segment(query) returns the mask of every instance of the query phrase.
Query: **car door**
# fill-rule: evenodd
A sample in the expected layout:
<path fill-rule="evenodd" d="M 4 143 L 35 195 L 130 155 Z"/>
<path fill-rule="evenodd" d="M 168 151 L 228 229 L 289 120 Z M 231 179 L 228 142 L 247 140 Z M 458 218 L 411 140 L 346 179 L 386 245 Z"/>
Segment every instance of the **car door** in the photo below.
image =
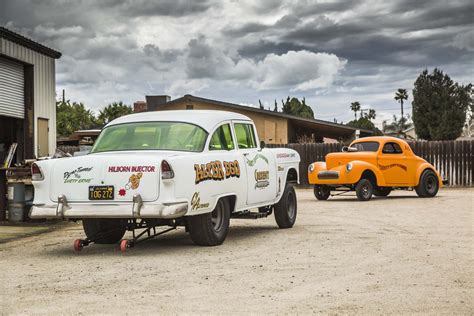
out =
<path fill-rule="evenodd" d="M 405 184 L 409 181 L 408 174 L 408 167 L 405 154 L 397 142 L 386 142 L 383 146 L 379 153 L 378 158 L 378 167 L 384 176 L 386 183 L 390 185 L 400 185 Z"/>
<path fill-rule="evenodd" d="M 244 160 L 247 177 L 247 205 L 255 205 L 270 202 L 275 199 L 277 187 L 276 172 L 276 164 L 273 156 L 270 152 L 261 149 L 257 142 L 258 141 L 255 126 L 249 122 L 241 122 L 235 121 L 233 124 L 239 152 L 242 156 Z"/>

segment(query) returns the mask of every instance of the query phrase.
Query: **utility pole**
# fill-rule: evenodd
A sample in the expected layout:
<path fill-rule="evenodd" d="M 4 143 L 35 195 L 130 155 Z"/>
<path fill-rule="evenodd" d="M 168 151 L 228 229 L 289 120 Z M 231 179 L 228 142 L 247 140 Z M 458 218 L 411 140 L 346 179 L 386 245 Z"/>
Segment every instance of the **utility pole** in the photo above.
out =
<path fill-rule="evenodd" d="M 65 101 L 65 89 L 63 89 L 62 92 L 62 102 L 64 105 Z"/>

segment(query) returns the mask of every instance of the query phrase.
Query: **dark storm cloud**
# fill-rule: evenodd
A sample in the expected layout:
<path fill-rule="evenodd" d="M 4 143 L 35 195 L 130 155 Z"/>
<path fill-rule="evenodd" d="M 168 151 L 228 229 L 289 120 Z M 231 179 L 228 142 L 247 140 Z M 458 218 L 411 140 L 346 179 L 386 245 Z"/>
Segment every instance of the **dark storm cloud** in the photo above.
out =
<path fill-rule="evenodd" d="M 112 97 L 132 101 L 147 93 L 168 93 L 175 94 L 201 92 L 206 96 L 251 103 L 261 97 L 273 101 L 274 95 L 283 96 L 292 93 L 301 97 L 306 96 L 308 101 L 321 100 L 333 107 L 336 102 L 347 103 L 354 99 L 381 104 L 393 102 L 392 90 L 401 87 L 409 88 L 419 72 L 425 68 L 440 67 L 463 78 L 472 78 L 472 70 L 469 66 L 474 58 L 474 26 L 473 22 L 474 2 L 470 0 L 396 0 L 390 1 L 362 0 L 347 1 L 287 0 L 237 1 L 204 0 L 200 1 L 174 0 L 146 1 L 86 0 L 0 0 L 0 24 L 62 52 L 63 56 L 57 63 L 58 88 L 66 87 L 75 96 L 96 104 Z"/>

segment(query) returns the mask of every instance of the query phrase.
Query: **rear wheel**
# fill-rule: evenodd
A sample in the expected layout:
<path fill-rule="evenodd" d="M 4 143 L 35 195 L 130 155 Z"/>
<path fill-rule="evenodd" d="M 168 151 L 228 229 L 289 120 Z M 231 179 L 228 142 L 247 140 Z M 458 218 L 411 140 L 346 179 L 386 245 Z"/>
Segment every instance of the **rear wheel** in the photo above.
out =
<path fill-rule="evenodd" d="M 315 185 L 314 188 L 314 194 L 318 201 L 319 200 L 326 200 L 329 198 L 330 194 L 330 189 L 328 186 L 324 185 Z"/>
<path fill-rule="evenodd" d="M 435 197 L 439 189 L 439 184 L 437 175 L 431 170 L 425 170 L 421 175 L 419 184 L 415 189 L 416 192 L 419 197 Z"/>
<path fill-rule="evenodd" d="M 390 187 L 375 187 L 373 193 L 375 196 L 380 197 L 385 197 L 389 195 L 392 190 L 392 188 Z"/>
<path fill-rule="evenodd" d="M 110 244 L 117 243 L 124 236 L 126 229 L 123 221 L 119 219 L 82 219 L 84 231 L 88 239 L 98 244 Z"/>
<path fill-rule="evenodd" d="M 373 192 L 373 185 L 369 179 L 365 179 L 365 178 L 360 180 L 357 184 L 355 189 L 357 197 L 359 201 L 367 201 L 371 199 Z"/>
<path fill-rule="evenodd" d="M 275 219 L 279 228 L 291 228 L 294 224 L 296 220 L 297 212 L 297 203 L 295 191 L 293 185 L 286 183 L 285 189 L 281 198 L 279 202 L 274 205 L 274 213 Z"/>
<path fill-rule="evenodd" d="M 224 198 L 219 200 L 214 210 L 210 213 L 192 216 L 188 216 L 188 226 L 191 239 L 195 244 L 203 246 L 215 246 L 223 243 L 228 233 L 230 220 L 230 208 L 228 200 Z"/>

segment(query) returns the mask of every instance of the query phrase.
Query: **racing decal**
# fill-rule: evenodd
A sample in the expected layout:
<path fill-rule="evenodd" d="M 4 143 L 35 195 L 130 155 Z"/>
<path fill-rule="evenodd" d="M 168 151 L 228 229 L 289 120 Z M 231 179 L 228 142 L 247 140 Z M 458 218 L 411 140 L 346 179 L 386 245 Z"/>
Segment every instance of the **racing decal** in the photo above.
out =
<path fill-rule="evenodd" d="M 405 171 L 407 171 L 407 167 L 404 165 L 398 164 L 394 163 L 396 164 L 392 164 L 384 166 L 379 164 L 379 166 L 378 164 L 379 169 L 384 171 L 394 167 L 398 167 L 404 170 Z"/>
<path fill-rule="evenodd" d="M 268 158 L 265 156 L 259 153 L 257 153 L 253 159 L 246 159 L 247 165 L 251 167 L 255 165 L 258 160 L 261 159 L 264 161 L 268 164 Z"/>
<path fill-rule="evenodd" d="M 230 162 L 224 161 L 223 164 L 219 160 L 215 160 L 205 164 L 194 164 L 195 176 L 195 185 L 203 181 L 210 180 L 220 181 L 232 177 L 240 178 L 240 168 L 239 164 L 237 160 Z"/>
<path fill-rule="evenodd" d="M 140 180 L 143 176 L 143 173 L 139 172 L 140 173 L 133 174 L 129 177 L 129 181 L 128 182 L 124 187 L 119 190 L 119 195 L 121 196 L 125 196 L 127 191 L 131 189 L 134 190 L 138 189 L 138 188 L 140 184 Z"/>
<path fill-rule="evenodd" d="M 195 192 L 192 197 L 191 202 L 191 210 L 198 210 L 200 209 L 209 207 L 209 203 L 201 203 L 200 198 L 200 194 L 199 192 Z"/>
<path fill-rule="evenodd" d="M 147 172 L 155 172 L 155 166 L 109 166 L 108 168 L 108 172 L 114 173 L 115 172 L 138 172 L 142 173 Z"/>
<path fill-rule="evenodd" d="M 278 153 L 277 155 L 276 153 L 276 157 L 277 159 L 286 158 L 290 158 L 295 157 L 295 153 Z"/>
<path fill-rule="evenodd" d="M 64 172 L 64 183 L 89 183 L 91 182 L 93 178 L 83 178 L 83 173 L 92 171 L 93 167 L 80 167 L 68 172 Z"/>
<path fill-rule="evenodd" d="M 256 188 L 264 188 L 268 186 L 269 186 L 269 171 L 265 170 L 266 171 L 261 171 L 255 170 L 254 174 L 256 182 L 255 187 Z"/>

